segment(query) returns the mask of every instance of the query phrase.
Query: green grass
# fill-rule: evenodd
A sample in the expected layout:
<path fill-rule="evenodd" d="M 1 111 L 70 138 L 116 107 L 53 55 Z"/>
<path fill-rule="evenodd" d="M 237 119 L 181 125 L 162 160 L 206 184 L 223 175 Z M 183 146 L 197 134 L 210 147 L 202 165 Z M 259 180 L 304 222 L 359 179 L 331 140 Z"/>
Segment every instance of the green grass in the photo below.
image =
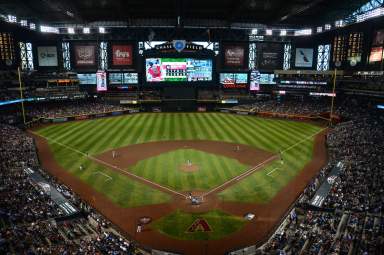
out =
<path fill-rule="evenodd" d="M 50 146 L 51 146 L 56 159 L 64 169 L 68 170 L 72 174 L 108 197 L 112 201 L 123 208 L 141 206 L 153 204 L 165 203 L 170 201 L 171 197 L 166 194 L 141 183 L 134 181 L 128 177 L 117 172 L 111 170 L 84 157 L 80 157 L 78 153 L 65 148 L 53 142 Z M 80 170 L 80 163 L 83 167 L 83 170 Z M 109 180 L 108 176 L 113 179 Z"/>
<path fill-rule="evenodd" d="M 151 223 L 150 227 L 164 234 L 176 239 L 183 240 L 218 240 L 241 229 L 246 224 L 246 220 L 240 217 L 230 215 L 224 212 L 217 210 L 210 211 L 205 213 L 186 213 L 178 210 Z M 199 218 L 202 218 L 207 221 L 211 229 L 211 232 L 194 232 L 192 233 L 187 231 L 190 226 Z"/>
<path fill-rule="evenodd" d="M 93 162 L 79 154 L 52 141 L 56 141 L 91 155 L 96 155 L 108 150 L 132 144 L 166 140 L 190 140 L 194 139 L 233 142 L 239 144 L 244 144 L 263 149 L 275 153 L 296 143 L 318 132 L 322 128 L 306 123 L 282 120 L 257 118 L 253 116 L 245 116 L 217 113 L 162 113 L 158 114 L 145 113 L 139 114 L 75 122 L 71 122 L 44 127 L 36 132 L 47 138 L 59 164 L 73 174 L 120 205 L 126 207 L 167 202 L 170 199 L 168 195 L 125 177 Z M 222 192 L 219 197 L 225 200 L 247 202 L 265 202 L 269 200 L 296 175 L 302 170 L 303 166 L 311 160 L 313 143 L 310 138 L 308 141 L 292 148 L 284 154 L 287 169 L 274 172 L 273 178 L 266 175 L 272 166 L 245 179 L 242 183 Z M 91 174 L 95 171 L 100 171 L 113 177 L 113 181 L 105 182 L 104 176 Z M 168 169 L 159 168 L 155 174 L 162 175 L 165 179 Z M 87 166 L 85 171 L 79 171 L 79 164 Z M 194 185 L 192 181 L 186 183 L 190 188 Z M 174 185 L 178 185 L 179 179 L 175 178 Z"/>
<path fill-rule="evenodd" d="M 312 157 L 313 147 L 313 140 L 309 140 L 302 143 L 297 149 L 293 149 L 283 153 L 284 164 L 281 164 L 281 160 L 276 160 L 260 171 L 258 171 L 218 194 L 222 200 L 250 203 L 267 203 L 303 169 L 306 163 L 308 163 Z"/>
<path fill-rule="evenodd" d="M 235 159 L 233 159 L 193 149 L 178 149 L 140 161 L 134 166 L 130 168 L 130 171 L 137 175 L 141 176 L 145 178 L 178 191 L 201 190 L 209 190 L 240 174 L 251 167 L 243 164 L 242 164 Z M 180 170 L 180 165 L 185 164 L 189 160 L 194 164 L 195 164 L 200 168 L 195 172 L 184 172 Z"/>

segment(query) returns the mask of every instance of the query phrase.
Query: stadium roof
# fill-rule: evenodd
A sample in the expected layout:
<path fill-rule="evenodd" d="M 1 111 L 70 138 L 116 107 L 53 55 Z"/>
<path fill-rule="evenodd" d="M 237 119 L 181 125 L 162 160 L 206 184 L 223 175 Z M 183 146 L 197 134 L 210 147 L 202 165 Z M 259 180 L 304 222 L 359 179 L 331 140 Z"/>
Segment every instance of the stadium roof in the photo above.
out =
<path fill-rule="evenodd" d="M 23 18 L 54 24 L 88 23 L 106 21 L 122 21 L 131 24 L 137 24 L 141 22 L 150 26 L 152 19 L 153 24 L 164 23 L 176 23 L 178 16 L 183 24 L 195 24 L 203 26 L 229 26 L 236 23 L 254 23 L 270 25 L 316 25 L 346 17 L 369 0 L 239 0 L 131 0 L 14 0 L 0 0 L 0 13 L 5 14 L 11 14 Z"/>

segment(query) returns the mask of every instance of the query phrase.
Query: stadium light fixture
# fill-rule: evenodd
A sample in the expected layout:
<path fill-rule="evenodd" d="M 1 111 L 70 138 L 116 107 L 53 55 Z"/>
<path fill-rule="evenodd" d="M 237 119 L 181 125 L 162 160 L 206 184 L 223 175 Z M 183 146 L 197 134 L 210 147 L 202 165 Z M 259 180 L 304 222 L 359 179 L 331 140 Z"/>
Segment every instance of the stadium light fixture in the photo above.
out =
<path fill-rule="evenodd" d="M 17 21 L 17 20 L 16 16 L 12 15 L 7 15 L 7 21 L 10 23 L 16 23 Z"/>
<path fill-rule="evenodd" d="M 34 23 L 30 23 L 29 26 L 30 29 L 32 30 L 36 30 L 36 24 Z"/>
<path fill-rule="evenodd" d="M 104 34 L 105 32 L 105 27 L 99 27 L 99 33 Z"/>
<path fill-rule="evenodd" d="M 338 20 L 336 21 L 335 22 L 335 27 L 340 28 L 338 27 L 343 27 L 344 25 L 344 21 L 342 20 Z"/>
<path fill-rule="evenodd" d="M 59 29 L 54 27 L 42 25 L 40 27 L 40 31 L 44 33 L 54 33 L 59 34 Z"/>
<path fill-rule="evenodd" d="M 317 26 L 317 33 L 321 33 L 323 31 L 323 27 L 319 26 L 318 28 Z"/>
<path fill-rule="evenodd" d="M 331 29 L 331 25 L 329 24 L 325 24 L 324 26 L 325 30 L 330 30 Z"/>
<path fill-rule="evenodd" d="M 20 20 L 20 25 L 24 27 L 27 27 L 28 25 L 28 24 L 27 20 Z"/>
<path fill-rule="evenodd" d="M 273 32 L 272 29 L 267 29 L 266 31 L 266 35 L 267 35 L 271 36 Z"/>
<path fill-rule="evenodd" d="M 83 33 L 86 34 L 90 34 L 90 28 L 88 27 L 84 27 L 83 29 Z"/>
<path fill-rule="evenodd" d="M 257 35 L 258 31 L 258 29 L 252 29 L 251 32 L 252 35 Z"/>
<path fill-rule="evenodd" d="M 280 36 L 286 36 L 287 34 L 287 30 L 283 29 L 281 30 L 280 31 Z"/>
<path fill-rule="evenodd" d="M 75 34 L 75 29 L 72 27 L 68 27 L 67 30 L 68 30 L 68 34 Z"/>
<path fill-rule="evenodd" d="M 307 36 L 312 34 L 312 29 L 299 29 L 301 30 L 296 30 L 294 33 L 295 36 Z"/>

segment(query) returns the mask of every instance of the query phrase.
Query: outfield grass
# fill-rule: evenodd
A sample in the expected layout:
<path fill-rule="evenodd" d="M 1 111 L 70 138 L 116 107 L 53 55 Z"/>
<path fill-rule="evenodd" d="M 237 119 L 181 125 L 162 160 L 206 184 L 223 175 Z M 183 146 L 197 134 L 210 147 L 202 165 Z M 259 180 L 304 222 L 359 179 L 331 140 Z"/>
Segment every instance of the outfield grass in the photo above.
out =
<path fill-rule="evenodd" d="M 185 213 L 179 210 L 178 210 L 150 224 L 150 227 L 164 234 L 176 239 L 183 240 L 218 240 L 241 229 L 246 224 L 246 220 L 240 217 L 230 215 L 224 212 L 217 210 L 210 211 L 205 213 Z M 190 226 L 199 218 L 204 219 L 209 225 L 212 231 L 208 232 L 203 232 L 197 231 L 192 233 L 187 231 Z"/>
<path fill-rule="evenodd" d="M 234 159 L 222 156 L 204 152 L 193 149 L 177 149 L 179 150 L 172 151 L 140 161 L 135 166 L 130 167 L 130 171 L 137 175 L 141 176 L 145 178 L 178 191 L 203 190 L 208 190 L 240 174 L 251 167 L 243 164 Z M 188 159 L 200 169 L 194 172 L 184 172 L 180 170 L 180 166 L 186 163 Z"/>
<path fill-rule="evenodd" d="M 120 205 L 127 207 L 166 202 L 170 199 L 166 194 L 141 184 L 92 162 L 84 156 L 54 142 L 56 141 L 91 155 L 96 155 L 108 150 L 132 144 L 165 140 L 192 140 L 196 139 L 205 140 L 223 141 L 249 145 L 275 153 L 289 147 L 318 132 L 322 128 L 310 124 L 299 122 L 271 119 L 265 119 L 252 116 L 245 116 L 217 113 L 145 113 L 141 114 L 128 115 L 111 118 L 96 119 L 78 122 L 71 122 L 44 127 L 36 132 L 47 138 L 50 145 L 59 164 L 73 174 Z M 273 172 L 274 178 L 270 179 L 267 173 L 272 169 L 268 168 L 249 177 L 242 182 L 244 185 L 237 185 L 221 193 L 220 197 L 225 200 L 249 202 L 265 202 L 269 200 L 297 174 L 312 158 L 313 138 L 286 151 L 284 155 L 287 169 Z M 102 175 L 91 173 L 97 171 L 114 176 L 112 181 L 105 182 Z M 86 166 L 86 170 L 82 172 L 78 170 L 80 165 Z M 166 172 L 170 169 L 159 169 L 157 170 Z M 186 183 L 192 188 L 193 183 Z M 176 184 L 179 180 L 171 180 Z M 260 184 L 266 187 L 258 188 Z M 162 175 L 167 176 L 167 174 L 155 173 Z"/>

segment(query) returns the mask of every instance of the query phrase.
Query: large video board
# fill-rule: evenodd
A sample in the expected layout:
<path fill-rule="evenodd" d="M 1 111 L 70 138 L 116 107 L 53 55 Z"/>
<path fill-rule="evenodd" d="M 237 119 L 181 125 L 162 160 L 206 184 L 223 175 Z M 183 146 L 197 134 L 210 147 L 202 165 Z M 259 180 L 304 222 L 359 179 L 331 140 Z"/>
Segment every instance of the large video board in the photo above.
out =
<path fill-rule="evenodd" d="M 145 62 L 146 68 L 146 81 L 151 83 L 154 82 L 208 82 L 212 81 L 212 68 L 213 64 L 211 59 L 180 58 L 147 58 Z"/>

